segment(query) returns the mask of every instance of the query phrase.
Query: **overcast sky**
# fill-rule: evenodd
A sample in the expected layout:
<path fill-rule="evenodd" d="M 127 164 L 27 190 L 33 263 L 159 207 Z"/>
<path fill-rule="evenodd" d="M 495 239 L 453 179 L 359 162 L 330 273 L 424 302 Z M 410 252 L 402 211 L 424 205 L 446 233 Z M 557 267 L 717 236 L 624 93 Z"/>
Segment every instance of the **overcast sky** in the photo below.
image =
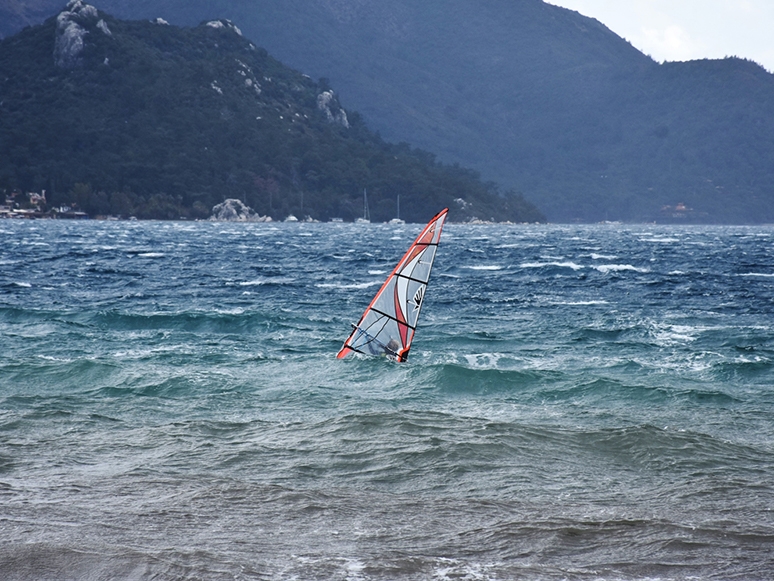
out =
<path fill-rule="evenodd" d="M 660 62 L 736 56 L 753 60 L 764 66 L 769 72 L 774 72 L 774 0 L 545 0 L 549 3 L 578 11 L 582 14 L 597 19 L 617 34 L 627 39 L 637 48 Z"/>

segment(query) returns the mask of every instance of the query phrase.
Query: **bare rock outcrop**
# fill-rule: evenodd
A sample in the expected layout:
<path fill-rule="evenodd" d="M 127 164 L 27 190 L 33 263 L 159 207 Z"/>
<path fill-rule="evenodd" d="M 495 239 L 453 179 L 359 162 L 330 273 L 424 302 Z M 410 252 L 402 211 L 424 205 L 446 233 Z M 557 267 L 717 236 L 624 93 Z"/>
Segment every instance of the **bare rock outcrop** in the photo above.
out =
<path fill-rule="evenodd" d="M 57 24 L 54 57 L 55 62 L 58 67 L 68 69 L 77 66 L 80 62 L 80 54 L 83 50 L 85 37 L 89 33 L 85 26 L 98 22 L 99 14 L 95 7 L 85 3 L 81 0 L 70 0 L 65 9 L 57 17 Z M 103 20 L 99 29 L 106 34 L 111 34 Z"/>
<path fill-rule="evenodd" d="M 270 222 L 271 218 L 267 216 L 260 216 L 251 208 L 247 206 L 239 199 L 226 199 L 225 201 L 213 207 L 210 221 L 231 222 Z"/>

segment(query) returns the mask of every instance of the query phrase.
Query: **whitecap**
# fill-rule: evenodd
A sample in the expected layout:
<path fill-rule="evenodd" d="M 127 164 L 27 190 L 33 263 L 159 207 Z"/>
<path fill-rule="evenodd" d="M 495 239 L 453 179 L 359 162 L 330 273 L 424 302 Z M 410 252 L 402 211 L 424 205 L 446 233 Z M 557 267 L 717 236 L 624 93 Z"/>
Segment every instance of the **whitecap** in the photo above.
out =
<path fill-rule="evenodd" d="M 701 330 L 691 326 L 678 325 L 666 326 L 656 325 L 650 332 L 654 339 L 657 345 L 665 347 L 692 342 L 697 339 L 697 334 Z"/>
<path fill-rule="evenodd" d="M 364 289 L 375 286 L 381 285 L 383 281 L 371 281 L 373 282 L 358 283 L 352 284 L 330 283 L 321 283 L 314 285 L 318 288 L 350 289 Z"/>
<path fill-rule="evenodd" d="M 480 354 L 472 354 L 464 355 L 464 359 L 469 367 L 479 369 L 486 369 L 497 368 L 499 362 L 505 355 L 498 353 L 482 353 Z"/>
<path fill-rule="evenodd" d="M 499 265 L 475 265 L 473 266 L 466 266 L 465 268 L 472 270 L 481 271 L 496 271 L 504 269 Z"/>
<path fill-rule="evenodd" d="M 140 253 L 136 255 L 139 257 L 142 258 L 161 258 L 165 256 L 165 254 L 164 253 L 154 252 L 148 252 L 144 253 Z"/>
<path fill-rule="evenodd" d="M 31 288 L 32 285 L 30 283 L 24 282 L 14 282 L 13 285 L 18 287 L 25 288 Z"/>
<path fill-rule="evenodd" d="M 524 269 L 531 268 L 543 268 L 548 267 L 569 268 L 576 271 L 584 268 L 584 267 L 573 262 L 533 262 L 529 263 L 522 263 L 519 267 Z"/>
<path fill-rule="evenodd" d="M 70 363 L 74 361 L 73 359 L 69 358 L 58 357 L 40 354 L 39 353 L 36 357 L 45 361 L 48 361 L 60 363 Z"/>
<path fill-rule="evenodd" d="M 347 572 L 347 579 L 352 580 L 363 579 L 362 574 L 366 568 L 366 565 L 362 561 L 354 559 L 345 559 L 345 568 Z"/>
<path fill-rule="evenodd" d="M 244 309 L 240 307 L 236 307 L 228 309 L 215 309 L 214 312 L 219 315 L 241 315 L 245 313 Z"/>
<path fill-rule="evenodd" d="M 276 278 L 260 278 L 249 281 L 243 281 L 238 283 L 238 286 L 247 287 L 253 286 L 272 285 L 276 285 L 291 284 L 295 282 L 295 279 L 288 277 L 280 277 Z"/>
<path fill-rule="evenodd" d="M 650 272 L 648 269 L 638 268 L 632 265 L 624 264 L 611 264 L 609 265 L 597 265 L 593 266 L 593 268 L 604 274 L 612 272 L 620 272 L 629 271 L 641 273 L 646 273 Z"/>

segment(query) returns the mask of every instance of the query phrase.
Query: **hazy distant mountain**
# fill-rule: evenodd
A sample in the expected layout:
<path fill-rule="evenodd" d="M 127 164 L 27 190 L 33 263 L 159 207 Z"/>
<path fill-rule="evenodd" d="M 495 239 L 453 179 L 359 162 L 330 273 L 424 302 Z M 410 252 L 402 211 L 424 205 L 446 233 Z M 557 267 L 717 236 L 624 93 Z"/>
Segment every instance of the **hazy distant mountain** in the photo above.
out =
<path fill-rule="evenodd" d="M 541 213 L 515 193 L 501 198 L 495 185 L 482 182 L 473 171 L 436 162 L 432 154 L 402 145 L 390 145 L 368 130 L 357 112 L 343 110 L 333 89 L 287 67 L 243 37 L 237 26 L 225 20 L 212 20 L 193 28 L 179 28 L 162 21 L 120 21 L 81 1 L 74 0 L 57 17 L 0 41 L 0 190 L 46 191 L 49 204 L 76 204 L 91 214 L 118 214 L 152 218 L 207 217 L 212 207 L 227 198 L 238 198 L 262 215 L 352 219 L 363 215 L 363 190 L 367 187 L 372 219 L 385 221 L 395 217 L 399 195 L 402 219 L 423 222 L 445 206 L 450 206 L 450 219 L 543 220 Z"/>
<path fill-rule="evenodd" d="M 62 9 L 66 2 L 62 0 L 0 0 L 0 39 L 14 34 L 26 26 L 28 26 L 40 23 L 48 17 Z"/>
<path fill-rule="evenodd" d="M 94 0 L 95 4 L 128 18 L 164 18 L 175 23 L 196 24 L 207 18 L 229 18 L 239 25 L 247 37 L 286 63 L 316 78 L 325 77 L 339 90 L 344 106 L 361 111 L 367 124 L 389 140 L 402 141 L 437 153 L 444 160 L 474 167 L 492 179 L 522 191 L 555 221 L 616 219 L 733 222 L 774 221 L 774 77 L 756 64 L 737 59 L 659 65 L 595 20 L 536 0 L 201 0 Z"/>

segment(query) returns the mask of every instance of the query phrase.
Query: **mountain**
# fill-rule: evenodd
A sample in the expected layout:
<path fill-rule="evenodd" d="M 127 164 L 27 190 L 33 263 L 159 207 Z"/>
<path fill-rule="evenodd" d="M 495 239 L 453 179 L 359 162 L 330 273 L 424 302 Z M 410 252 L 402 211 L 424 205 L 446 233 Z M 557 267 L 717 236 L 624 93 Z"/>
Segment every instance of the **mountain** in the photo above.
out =
<path fill-rule="evenodd" d="M 363 214 L 363 190 L 367 187 L 372 219 L 384 221 L 395 217 L 398 195 L 402 219 L 423 222 L 444 206 L 450 206 L 450 219 L 543 220 L 539 211 L 512 191 L 504 198 L 493 183 L 483 183 L 474 171 L 438 162 L 433 154 L 403 144 L 391 145 L 369 130 L 358 113 L 342 109 L 334 89 L 287 67 L 242 36 L 238 27 L 227 20 L 211 20 L 192 28 L 178 28 L 161 20 L 128 22 L 116 19 L 79 0 L 71 0 L 66 9 L 41 25 L 28 28 L 0 42 L 0 190 L 46 191 L 49 205 L 76 204 L 90 214 L 131 214 L 146 218 L 207 217 L 212 207 L 227 198 L 238 198 L 260 214 L 282 219 L 289 214 L 323 220 L 333 217 L 352 219 Z"/>
<path fill-rule="evenodd" d="M 60 10 L 64 3 L 62 0 L 0 0 L 0 39 L 13 35 L 24 27 L 40 23 Z"/>
<path fill-rule="evenodd" d="M 315 78 L 327 77 L 348 105 L 361 113 L 366 123 L 387 140 L 402 141 L 436 153 L 442 161 L 474 168 L 486 178 L 523 192 L 554 221 L 624 220 L 741 223 L 774 222 L 774 76 L 754 63 L 737 58 L 658 64 L 595 20 L 539 0 L 181 0 L 94 0 L 95 4 L 128 18 L 164 18 L 174 23 L 193 25 L 210 18 L 228 18 L 239 24 L 245 36 L 287 64 Z"/>

